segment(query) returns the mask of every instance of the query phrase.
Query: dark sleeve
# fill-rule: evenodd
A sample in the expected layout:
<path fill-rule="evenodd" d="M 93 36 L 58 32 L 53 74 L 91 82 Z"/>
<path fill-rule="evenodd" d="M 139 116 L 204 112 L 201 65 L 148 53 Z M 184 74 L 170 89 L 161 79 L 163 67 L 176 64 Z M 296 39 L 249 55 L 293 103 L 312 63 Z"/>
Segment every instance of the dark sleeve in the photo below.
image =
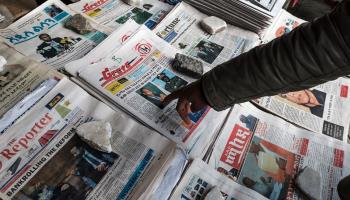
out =
<path fill-rule="evenodd" d="M 311 87 L 336 78 L 342 76 L 350 74 L 350 51 L 349 47 L 350 41 L 350 2 L 346 0 L 337 7 L 333 12 L 318 19 L 310 23 L 303 24 L 290 33 L 274 40 L 267 44 L 259 46 L 229 61 L 218 66 L 203 76 L 201 81 L 204 94 L 210 106 L 217 110 L 222 110 L 228 108 L 234 104 L 243 102 L 264 96 L 269 96 L 290 91 L 294 91 Z"/>

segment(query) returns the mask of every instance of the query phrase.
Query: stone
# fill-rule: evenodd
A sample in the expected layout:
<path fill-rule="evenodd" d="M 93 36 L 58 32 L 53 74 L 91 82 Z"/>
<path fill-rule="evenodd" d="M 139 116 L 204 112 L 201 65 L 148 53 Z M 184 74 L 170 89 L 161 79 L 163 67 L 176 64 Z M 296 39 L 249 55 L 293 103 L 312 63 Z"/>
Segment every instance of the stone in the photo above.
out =
<path fill-rule="evenodd" d="M 4 67 L 7 63 L 7 60 L 2 56 L 0 56 L 0 71 L 1 73 L 4 69 Z"/>
<path fill-rule="evenodd" d="M 175 60 L 173 61 L 173 65 L 172 65 L 174 69 L 175 70 L 179 72 L 194 78 L 200 78 L 203 74 L 204 71 L 202 62 L 191 57 L 181 54 L 177 53 L 175 56 Z"/>
<path fill-rule="evenodd" d="M 83 35 L 91 32 L 95 30 L 94 29 L 91 25 L 87 20 L 87 19 L 80 14 L 75 14 L 74 16 L 70 17 L 65 21 L 64 26 L 64 27 L 73 31 L 79 34 Z"/>
<path fill-rule="evenodd" d="M 225 21 L 217 17 L 213 16 L 211 16 L 204 18 L 201 22 L 201 27 L 207 32 L 212 35 L 222 31 L 226 29 L 227 27 L 227 25 Z"/>
<path fill-rule="evenodd" d="M 142 2 L 142 0 L 123 0 L 124 2 L 125 3 L 132 6 L 141 6 Z"/>
<path fill-rule="evenodd" d="M 110 123 L 102 121 L 91 121 L 93 122 L 88 122 L 83 124 L 78 127 L 76 131 L 80 138 L 89 145 L 93 148 L 97 149 L 97 150 L 109 153 L 112 151 L 112 148 L 110 140 L 111 140 L 112 130 Z"/>
<path fill-rule="evenodd" d="M 296 182 L 296 187 L 307 197 L 312 200 L 321 200 L 322 188 L 322 183 L 320 173 L 309 167 L 305 167 L 296 177 L 295 184 Z"/>
<path fill-rule="evenodd" d="M 225 200 L 225 199 L 222 194 L 218 187 L 214 186 L 206 195 L 204 199 L 205 200 Z"/>

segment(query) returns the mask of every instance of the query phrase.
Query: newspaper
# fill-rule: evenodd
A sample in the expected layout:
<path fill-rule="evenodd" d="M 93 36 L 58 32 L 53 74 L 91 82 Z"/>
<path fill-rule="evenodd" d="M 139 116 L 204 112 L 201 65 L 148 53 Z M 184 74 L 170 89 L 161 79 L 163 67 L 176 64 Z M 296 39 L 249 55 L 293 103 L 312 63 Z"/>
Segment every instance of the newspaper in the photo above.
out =
<path fill-rule="evenodd" d="M 184 200 L 193 200 L 204 199 L 205 195 L 215 186 L 219 188 L 224 198 L 228 200 L 238 200 L 242 199 L 247 200 L 259 200 L 266 199 L 261 195 L 257 193 L 252 190 L 242 186 L 232 181 L 215 170 L 210 166 L 205 163 L 199 159 L 195 159 L 190 165 L 184 174 L 181 180 L 170 199 L 173 200 L 183 199 Z"/>
<path fill-rule="evenodd" d="M 107 37 L 108 30 L 92 22 L 90 22 L 94 29 L 92 32 L 82 35 L 81 35 L 66 28 L 64 28 L 64 24 L 67 19 L 76 13 L 71 10 L 60 1 L 58 0 L 49 0 L 12 24 L 6 28 L 0 30 L 0 35 L 7 44 L 15 49 L 22 54 L 28 56 L 32 59 L 49 65 L 55 69 L 61 69 L 67 62 L 81 58 L 103 40 Z"/>
<path fill-rule="evenodd" d="M 207 16 L 186 3 L 182 2 L 175 7 L 153 31 L 160 37 L 171 44 L 183 53 L 187 54 L 202 61 L 205 65 L 207 70 L 211 69 L 222 63 L 247 51 L 259 44 L 260 40 L 256 34 L 230 25 L 223 31 L 212 36 L 201 29 L 200 24 L 201 20 Z"/>
<path fill-rule="evenodd" d="M 60 81 L 52 78 L 44 81 L 36 88 L 29 94 L 26 96 L 9 110 L 1 117 L 0 118 L 0 135 L 2 134 L 14 123 L 23 115 L 33 106 L 44 96 Z"/>
<path fill-rule="evenodd" d="M 278 14 L 271 25 L 266 31 L 262 39 L 264 43 L 270 42 L 270 41 L 274 39 L 290 32 L 301 24 L 306 23 L 306 21 L 301 19 L 294 16 L 285 10 L 283 8 Z"/>
<path fill-rule="evenodd" d="M 44 81 L 50 78 L 58 78 L 62 77 L 62 74 L 50 69 L 45 65 L 41 64 L 21 55 L 13 49 L 2 43 L 0 43 L 0 55 L 4 57 L 8 61 L 4 68 L 0 73 L 0 118 L 7 112 L 11 109 L 26 96 L 28 95 Z"/>
<path fill-rule="evenodd" d="M 342 178 L 350 174 L 350 146 L 340 141 L 319 134 L 315 134 L 311 132 L 293 125 L 277 117 L 259 110 L 250 103 L 235 105 L 210 155 L 209 164 L 222 174 L 224 174 L 234 181 L 258 192 L 269 199 L 303 199 L 295 188 L 294 181 L 295 175 L 307 166 L 319 172 L 321 177 L 322 199 L 336 200 L 340 198 L 337 193 L 337 185 Z"/>
<path fill-rule="evenodd" d="M 270 97 L 265 97 L 252 101 L 260 106 L 286 119 L 291 122 L 301 126 L 314 132 L 323 134 L 339 140 L 346 141 L 349 130 L 350 118 L 350 112 L 346 112 L 350 106 L 349 88 L 350 84 L 350 79 L 346 78 L 339 78 L 339 79 L 308 89 L 278 95 Z"/>
<path fill-rule="evenodd" d="M 124 109 L 136 118 L 153 128 L 164 135 L 180 144 L 185 144 L 187 149 L 192 156 L 205 153 L 205 149 L 216 131 L 218 130 L 228 111 L 218 113 L 208 107 L 189 115 L 191 122 L 189 125 L 183 122 L 175 110 L 176 102 L 173 102 L 165 107 L 162 102 L 167 95 L 195 80 L 178 73 L 172 70 L 171 64 L 177 50 L 162 40 L 143 25 L 124 45 L 100 62 L 90 65 L 80 72 L 79 76 L 99 91 L 108 97 L 110 101 Z M 202 134 L 209 134 L 206 138 L 201 137 Z"/>
<path fill-rule="evenodd" d="M 173 7 L 172 5 L 156 0 L 142 0 L 140 5 L 136 6 L 138 7 L 128 5 L 121 0 L 82 0 L 75 3 L 69 5 L 69 7 L 79 13 L 83 14 L 88 17 L 94 20 L 98 23 L 106 26 L 114 30 L 116 29 L 126 22 L 127 20 L 132 19 L 139 24 L 145 24 L 148 28 L 153 29 L 167 14 Z"/>
<path fill-rule="evenodd" d="M 175 144 L 162 137 L 155 132 L 140 125 L 135 121 L 121 112 L 114 111 L 89 95 L 64 77 L 49 94 L 45 96 L 21 122 L 16 124 L 9 129 L 7 134 L 1 136 L 0 163 L 0 197 L 4 199 L 38 199 L 45 198 L 53 199 L 126 199 L 133 190 L 140 186 L 145 190 L 154 190 L 152 183 L 163 175 L 158 173 L 164 171 L 170 157 L 174 154 Z M 110 122 L 113 131 L 112 138 L 112 153 L 106 153 L 95 150 L 79 139 L 74 128 L 85 121 L 101 120 Z"/>
<path fill-rule="evenodd" d="M 78 75 L 80 70 L 86 68 L 87 65 L 95 63 L 103 59 L 112 52 L 113 52 L 117 49 L 122 46 L 123 43 L 127 41 L 127 39 L 133 35 L 140 27 L 139 23 L 138 25 L 134 20 L 129 20 L 119 28 L 111 33 L 109 36 L 96 47 L 87 54 L 82 58 L 68 63 L 65 66 L 65 70 L 69 73 L 74 76 Z M 110 45 L 113 44 L 113 46 Z"/>

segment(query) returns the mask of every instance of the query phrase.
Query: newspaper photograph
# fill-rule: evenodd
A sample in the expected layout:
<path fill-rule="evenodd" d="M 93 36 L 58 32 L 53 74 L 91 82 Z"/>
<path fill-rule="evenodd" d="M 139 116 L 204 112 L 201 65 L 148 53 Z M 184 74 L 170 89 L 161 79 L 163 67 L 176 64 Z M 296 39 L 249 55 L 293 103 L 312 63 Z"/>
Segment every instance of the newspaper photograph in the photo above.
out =
<path fill-rule="evenodd" d="M 125 199 L 129 196 L 131 191 L 138 187 L 139 182 L 145 181 L 144 189 L 152 186 L 148 185 L 156 179 L 175 150 L 176 145 L 153 131 L 143 126 L 124 114 L 113 110 L 90 96 L 76 85 L 64 78 L 57 84 L 55 88 L 34 107 L 32 112 L 25 116 L 21 122 L 16 124 L 7 131 L 12 134 L 1 135 L 1 140 L 3 144 L 0 150 L 0 161 L 1 165 L 0 172 L 0 197 L 4 199 L 28 199 Z M 75 128 L 86 121 L 108 121 L 112 127 L 112 153 L 102 152 L 92 148 L 86 143 L 79 139 L 75 133 Z M 150 177 L 144 176 L 146 170 Z"/>
<path fill-rule="evenodd" d="M 226 61 L 241 54 L 242 53 L 247 51 L 259 44 L 260 40 L 257 34 L 229 25 L 225 30 L 214 35 L 211 35 L 203 30 L 200 26 L 200 22 L 207 16 L 188 4 L 183 2 L 178 4 L 153 31 L 161 38 L 172 45 L 183 53 L 193 57 L 203 62 L 207 69 L 207 71 Z"/>
<path fill-rule="evenodd" d="M 64 69 L 71 75 L 76 76 L 79 74 L 80 70 L 84 70 L 89 64 L 92 64 L 102 60 L 108 55 L 112 52 L 114 52 L 126 42 L 128 38 L 130 38 L 141 26 L 133 20 L 129 20 L 119 28 L 111 33 L 110 35 L 97 46 L 82 58 L 68 63 L 66 64 Z"/>
<path fill-rule="evenodd" d="M 250 103 L 246 103 L 235 106 L 214 146 L 209 159 L 209 165 L 232 180 L 259 193 L 269 199 L 302 199 L 302 195 L 296 188 L 294 181 L 297 174 L 307 167 L 311 168 L 319 173 L 321 178 L 322 199 L 339 199 L 337 191 L 337 185 L 342 178 L 350 173 L 350 156 L 349 145 L 340 141 L 297 127 L 273 115 L 261 111 Z"/>
<path fill-rule="evenodd" d="M 262 39 L 264 43 L 267 43 L 274 39 L 279 37 L 290 32 L 301 24 L 306 23 L 306 21 L 301 19 L 294 16 L 285 10 L 283 8 L 278 14 L 274 20 L 272 24 L 266 31 L 264 34 L 263 39 Z"/>
<path fill-rule="evenodd" d="M 121 0 L 81 0 L 68 6 L 77 12 L 85 15 L 92 19 L 98 23 L 106 26 L 114 30 L 118 28 L 123 24 L 130 19 L 134 20 L 139 25 L 145 24 L 148 28 L 153 29 L 167 14 L 173 7 L 172 5 L 156 0 L 143 0 L 137 7 L 129 5 L 125 3 Z"/>
<path fill-rule="evenodd" d="M 79 73 L 79 76 L 106 96 L 113 102 L 123 108 L 144 123 L 148 125 L 164 135 L 172 139 L 178 143 L 186 143 L 187 150 L 194 151 L 196 144 L 198 148 L 197 152 L 202 153 L 207 144 L 199 142 L 203 140 L 209 143 L 211 138 L 218 129 L 226 116 L 228 111 L 218 113 L 209 108 L 205 108 L 195 113 L 190 113 L 189 116 L 192 122 L 188 124 L 181 120 L 176 111 L 176 102 L 173 102 L 168 105 L 163 105 L 163 101 L 165 96 L 195 80 L 178 73 L 172 69 L 171 64 L 176 54 L 177 50 L 161 39 L 143 25 L 138 32 L 133 35 L 125 44 L 103 60 L 87 67 Z M 206 132 L 212 136 L 205 138 L 200 138 L 201 134 Z"/>
<path fill-rule="evenodd" d="M 218 172 L 206 163 L 199 159 L 195 159 L 190 165 L 184 174 L 182 178 L 170 199 L 173 200 L 197 200 L 204 199 L 208 193 L 216 186 L 220 191 L 223 199 L 228 200 L 261 200 L 266 199 L 261 195 L 250 189 L 236 183 L 232 181 L 228 178 Z"/>
<path fill-rule="evenodd" d="M 339 79 L 322 84 L 312 88 L 269 97 L 264 97 L 253 101 L 253 102 L 291 122 L 303 127 L 314 132 L 323 134 L 339 140 L 346 141 L 348 136 L 350 119 L 350 113 L 347 111 L 350 105 L 349 91 L 350 79 L 346 78 L 339 78 Z"/>
<path fill-rule="evenodd" d="M 0 29 L 0 35 L 8 45 L 14 48 L 23 55 L 28 56 L 32 59 L 47 64 L 55 69 L 61 69 L 68 62 L 81 58 L 103 40 L 107 37 L 108 31 L 93 22 L 89 22 L 91 27 L 83 32 L 77 33 L 79 32 L 67 28 L 66 23 L 73 19 L 74 12 L 59 0 L 49 0 L 44 3 L 6 28 L 4 29 Z"/>

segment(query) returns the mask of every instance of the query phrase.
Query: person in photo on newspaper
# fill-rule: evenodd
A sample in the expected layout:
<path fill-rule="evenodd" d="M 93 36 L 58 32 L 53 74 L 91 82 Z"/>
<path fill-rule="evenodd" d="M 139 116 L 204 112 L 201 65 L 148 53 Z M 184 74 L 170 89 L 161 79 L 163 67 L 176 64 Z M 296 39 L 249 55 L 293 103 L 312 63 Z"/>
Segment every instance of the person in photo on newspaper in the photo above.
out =
<path fill-rule="evenodd" d="M 322 118 L 324 110 L 324 105 L 326 98 L 326 93 L 313 89 L 314 90 L 304 89 L 306 90 L 294 91 L 296 92 L 291 92 L 284 94 L 280 94 L 281 97 L 287 99 L 287 100 L 297 104 L 305 107 L 309 109 L 309 110 L 312 114 Z"/>
<path fill-rule="evenodd" d="M 249 51 L 229 61 L 218 66 L 207 73 L 199 80 L 188 85 L 174 92 L 166 97 L 163 102 L 166 106 L 172 100 L 178 99 L 177 110 L 182 119 L 186 122 L 190 122 L 188 115 L 191 112 L 195 112 L 208 105 L 218 111 L 224 110 L 238 103 L 244 102 L 265 96 L 270 96 L 288 92 L 301 90 L 310 88 L 319 84 L 350 74 L 350 1 L 343 1 L 330 13 L 318 18 L 311 22 L 303 24 L 289 33 L 266 44 L 256 47 Z M 343 198 L 345 194 L 350 195 L 350 190 L 339 190 L 339 196 Z M 345 182 L 348 188 L 350 187 L 350 181 Z M 338 189 L 343 187 L 338 186 Z"/>
<path fill-rule="evenodd" d="M 45 59 L 49 59 L 61 54 L 71 46 L 81 40 L 81 38 L 77 38 L 75 39 L 67 37 L 62 37 L 64 38 L 58 37 L 53 38 L 48 34 L 44 33 L 39 35 L 39 39 L 43 41 L 37 48 L 37 53 L 42 55 Z"/>

